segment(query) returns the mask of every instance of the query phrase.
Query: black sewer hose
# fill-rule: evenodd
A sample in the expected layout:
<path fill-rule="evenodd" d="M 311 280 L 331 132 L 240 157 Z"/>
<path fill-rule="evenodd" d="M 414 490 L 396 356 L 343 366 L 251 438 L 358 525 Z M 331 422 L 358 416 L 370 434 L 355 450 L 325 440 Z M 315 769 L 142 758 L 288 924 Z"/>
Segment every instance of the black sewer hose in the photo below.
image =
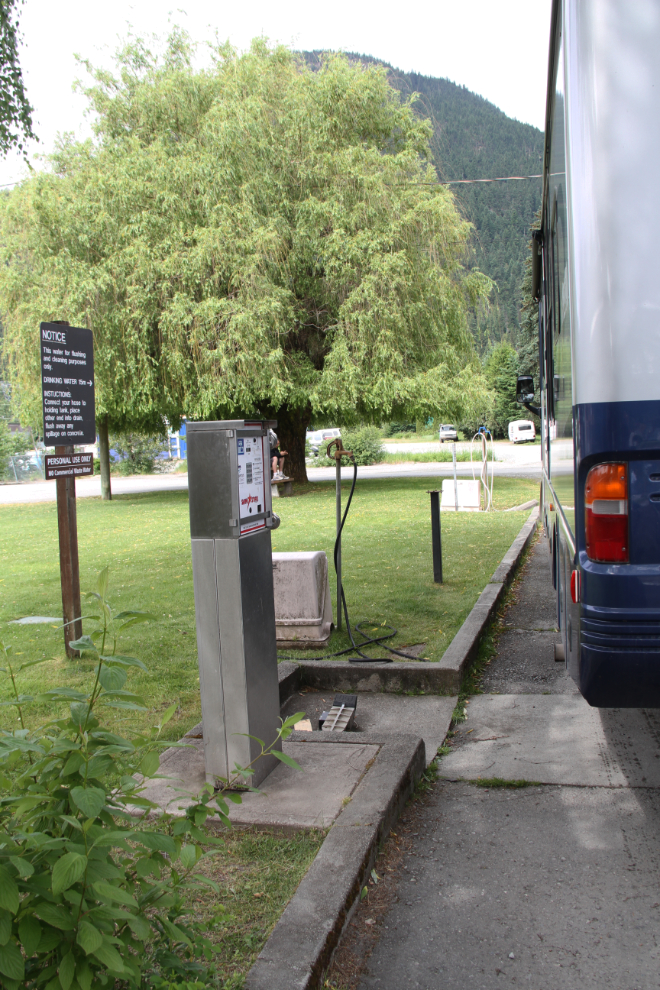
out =
<path fill-rule="evenodd" d="M 387 623 L 380 624 L 380 628 L 388 628 L 388 632 L 375 637 L 368 636 L 361 627 L 367 625 L 378 628 L 378 626 L 365 620 L 356 624 L 355 630 L 363 639 L 358 645 L 355 641 L 351 625 L 342 582 L 341 587 L 341 600 L 338 604 L 338 610 L 342 607 L 347 629 L 352 646 L 331 654 L 306 658 L 305 661 L 321 661 L 344 655 L 354 650 L 359 656 L 347 658 L 349 663 L 386 663 L 393 662 L 392 657 L 371 657 L 363 652 L 363 648 L 373 645 L 382 645 L 388 652 L 409 660 L 420 661 L 419 657 L 413 656 L 385 645 L 384 641 L 393 637 L 399 632 L 396 628 Z M 353 463 L 353 478 L 350 492 L 335 541 L 333 557 L 335 572 L 337 572 L 338 550 L 342 533 L 350 507 L 355 488 L 357 477 L 357 465 L 355 457 L 351 455 Z M 299 657 L 281 657 L 281 659 L 289 659 L 300 663 Z"/>

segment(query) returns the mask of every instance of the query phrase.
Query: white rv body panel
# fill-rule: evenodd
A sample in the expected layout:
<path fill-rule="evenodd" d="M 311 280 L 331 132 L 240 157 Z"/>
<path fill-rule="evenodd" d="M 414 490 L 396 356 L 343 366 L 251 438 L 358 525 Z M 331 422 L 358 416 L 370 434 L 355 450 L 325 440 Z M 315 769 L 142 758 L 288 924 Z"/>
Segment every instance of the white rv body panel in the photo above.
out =
<path fill-rule="evenodd" d="M 658 231 L 660 227 L 660 197 L 658 193 L 658 163 L 660 159 L 660 119 L 657 111 L 660 88 L 660 4 L 654 0 L 565 0 L 563 50 L 566 98 L 566 161 L 569 211 L 568 226 L 573 337 L 573 404 L 649 400 L 660 398 L 660 279 L 658 275 Z"/>

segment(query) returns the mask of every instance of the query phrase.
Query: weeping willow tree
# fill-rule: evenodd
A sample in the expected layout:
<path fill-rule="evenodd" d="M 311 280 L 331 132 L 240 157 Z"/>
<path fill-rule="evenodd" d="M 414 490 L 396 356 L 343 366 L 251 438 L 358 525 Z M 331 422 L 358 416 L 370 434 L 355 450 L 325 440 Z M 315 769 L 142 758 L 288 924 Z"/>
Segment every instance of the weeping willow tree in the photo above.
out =
<path fill-rule="evenodd" d="M 215 49 L 210 69 L 194 71 L 190 39 L 176 31 L 159 57 L 138 40 L 119 52 L 116 75 L 88 68 L 93 81 L 85 91 L 96 120 L 94 139 L 84 143 L 62 142 L 51 159 L 51 172 L 33 177 L 5 198 L 0 209 L 1 266 L 0 295 L 6 354 L 24 420 L 39 424 L 37 327 L 40 321 L 59 318 L 94 330 L 98 417 L 113 429 L 143 429 L 181 419 L 262 415 L 277 418 L 290 474 L 305 480 L 304 435 L 312 421 L 354 422 L 438 416 L 456 420 L 487 403 L 488 395 L 468 330 L 467 311 L 487 297 L 491 284 L 483 275 L 463 268 L 471 232 L 447 189 L 437 186 L 429 152 L 430 127 L 388 83 L 385 71 L 332 56 L 313 72 L 293 52 L 258 41 L 242 56 L 227 46 Z"/>

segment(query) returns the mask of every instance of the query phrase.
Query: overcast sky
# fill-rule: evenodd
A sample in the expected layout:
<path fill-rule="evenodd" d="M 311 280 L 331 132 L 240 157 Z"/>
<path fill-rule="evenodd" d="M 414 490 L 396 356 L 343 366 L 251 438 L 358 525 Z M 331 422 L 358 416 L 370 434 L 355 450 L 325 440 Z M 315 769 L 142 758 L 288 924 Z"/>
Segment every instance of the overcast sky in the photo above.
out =
<path fill-rule="evenodd" d="M 328 3 L 293 0 L 253 0 L 249 2 L 189 0 L 171 8 L 160 0 L 57 0 L 26 0 L 21 13 L 22 46 L 21 61 L 29 100 L 35 108 L 34 127 L 41 143 L 29 151 L 49 153 L 58 132 L 73 131 L 81 138 L 89 133 L 89 121 L 84 117 L 85 99 L 71 91 L 74 80 L 84 75 L 74 56 L 89 58 L 94 64 L 110 67 L 116 44 L 129 33 L 165 35 L 173 23 L 186 28 L 195 40 L 228 39 L 241 50 L 258 34 L 300 49 L 334 49 L 373 55 L 403 70 L 451 79 L 490 100 L 508 115 L 543 129 L 551 0 L 419 0 L 414 4 L 384 5 L 381 0 L 332 0 Z M 13 182 L 25 172 L 17 155 L 0 162 L 0 184 Z"/>

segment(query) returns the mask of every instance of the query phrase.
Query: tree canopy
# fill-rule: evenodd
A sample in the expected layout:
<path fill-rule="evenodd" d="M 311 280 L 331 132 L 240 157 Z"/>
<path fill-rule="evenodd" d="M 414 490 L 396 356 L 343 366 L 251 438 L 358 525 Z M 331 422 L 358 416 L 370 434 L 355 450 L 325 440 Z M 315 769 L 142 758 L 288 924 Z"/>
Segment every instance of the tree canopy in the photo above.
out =
<path fill-rule="evenodd" d="M 386 65 L 389 83 L 406 95 L 418 94 L 414 109 L 432 123 L 431 150 L 439 177 L 444 180 L 475 179 L 521 175 L 538 175 L 542 170 L 544 135 L 537 128 L 510 118 L 486 99 L 447 79 L 431 77 L 412 72 L 407 73 L 367 56 L 349 54 L 349 58 Z M 474 224 L 474 264 L 496 282 L 497 290 L 488 309 L 472 314 L 470 324 L 481 355 L 503 338 L 516 348 L 520 348 L 523 298 L 521 288 L 530 225 L 541 200 L 542 182 L 538 178 L 521 181 L 454 185 L 452 190 L 463 215 Z M 311 65 L 317 64 L 322 53 L 307 52 L 305 56 Z"/>
<path fill-rule="evenodd" d="M 282 447 L 289 448 L 295 476 L 304 477 L 304 431 L 314 417 L 346 422 L 435 415 L 456 419 L 484 402 L 486 387 L 468 328 L 467 311 L 490 293 L 490 280 L 465 266 L 470 230 L 447 188 L 438 187 L 429 149 L 430 127 L 387 82 L 386 70 L 331 55 L 316 72 L 289 50 L 258 41 L 242 56 L 227 46 L 215 49 L 211 68 L 194 72 L 189 38 L 176 31 L 161 58 L 137 40 L 119 53 L 117 76 L 89 68 L 94 81 L 86 92 L 97 120 L 94 141 L 61 144 L 52 158 L 52 172 L 32 177 L 5 199 L 0 217 L 3 262 L 0 289 L 6 352 L 24 418 L 39 422 L 37 326 L 42 319 L 62 318 L 94 330 L 98 416 L 107 416 L 113 429 L 143 428 L 151 422 L 262 414 L 280 419 Z"/>
<path fill-rule="evenodd" d="M 526 417 L 526 411 L 516 402 L 516 388 L 519 365 L 518 355 L 511 345 L 504 341 L 494 347 L 485 364 L 485 372 L 487 380 L 495 395 L 495 400 L 490 421 L 491 428 L 494 436 L 506 437 L 508 433 L 508 426 L 510 422 Z"/>
<path fill-rule="evenodd" d="M 18 53 L 19 28 L 18 19 L 18 8 L 23 0 L 0 0 L 0 154 L 5 155 L 13 148 L 23 151 L 23 141 L 35 137 L 32 128 L 32 108 L 28 101 L 24 86 Z"/>

